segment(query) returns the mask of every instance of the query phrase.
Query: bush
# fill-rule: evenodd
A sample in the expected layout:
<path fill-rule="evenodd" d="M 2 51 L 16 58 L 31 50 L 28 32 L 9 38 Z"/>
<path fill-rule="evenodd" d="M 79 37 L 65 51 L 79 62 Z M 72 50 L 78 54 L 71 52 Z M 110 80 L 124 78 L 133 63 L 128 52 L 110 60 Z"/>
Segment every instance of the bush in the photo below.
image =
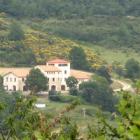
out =
<path fill-rule="evenodd" d="M 69 92 L 70 92 L 70 95 L 77 96 L 78 96 L 79 92 L 78 89 L 75 88 L 71 88 Z"/>
<path fill-rule="evenodd" d="M 70 96 L 64 96 L 60 95 L 59 98 L 60 98 L 60 102 L 66 103 L 70 103 L 74 101 L 76 98 L 77 97 L 72 96 L 68 95 Z"/>
<path fill-rule="evenodd" d="M 49 90 L 49 97 L 48 95 L 49 100 L 59 102 L 60 101 L 59 96 L 59 95 L 55 90 L 51 90 L 50 92 Z"/>
<path fill-rule="evenodd" d="M 23 40 L 25 38 L 24 33 L 20 25 L 16 23 L 13 23 L 11 26 L 9 35 L 9 39 L 12 41 L 16 41 Z"/>
<path fill-rule="evenodd" d="M 127 77 L 132 79 L 133 80 L 139 78 L 140 78 L 140 63 L 134 59 L 130 59 L 126 62 L 125 67 L 126 71 L 126 75 Z"/>
<path fill-rule="evenodd" d="M 70 96 L 71 95 L 65 96 L 61 95 L 61 93 L 59 92 L 53 91 L 49 91 L 49 100 L 57 102 L 68 103 L 72 102 L 78 97 Z"/>

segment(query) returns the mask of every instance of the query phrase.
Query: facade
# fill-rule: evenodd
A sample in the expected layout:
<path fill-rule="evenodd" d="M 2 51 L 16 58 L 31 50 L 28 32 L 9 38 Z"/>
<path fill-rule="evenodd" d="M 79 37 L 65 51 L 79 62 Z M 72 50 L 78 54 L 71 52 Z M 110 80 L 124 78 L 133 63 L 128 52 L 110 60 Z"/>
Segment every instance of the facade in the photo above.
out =
<path fill-rule="evenodd" d="M 49 61 L 45 64 L 47 65 L 38 65 L 33 68 L 39 68 L 41 72 L 48 78 L 49 82 L 49 90 L 64 91 L 70 90 L 69 89 L 66 84 L 66 79 L 71 76 L 74 76 L 79 82 L 79 84 L 85 81 L 88 81 L 90 78 L 92 74 L 87 72 L 76 70 L 70 69 L 70 62 L 62 59 L 56 59 Z M 25 84 L 26 78 L 29 73 L 31 69 L 32 68 L 0 68 L 0 75 L 4 76 L 3 77 L 3 83 L 5 90 L 10 91 L 26 91 L 27 89 Z"/>
<path fill-rule="evenodd" d="M 25 84 L 26 78 L 29 73 L 31 69 L 29 68 L 0 68 L 0 74 L 3 78 L 3 85 L 5 89 L 5 90 L 10 91 L 25 91 L 27 89 Z"/>

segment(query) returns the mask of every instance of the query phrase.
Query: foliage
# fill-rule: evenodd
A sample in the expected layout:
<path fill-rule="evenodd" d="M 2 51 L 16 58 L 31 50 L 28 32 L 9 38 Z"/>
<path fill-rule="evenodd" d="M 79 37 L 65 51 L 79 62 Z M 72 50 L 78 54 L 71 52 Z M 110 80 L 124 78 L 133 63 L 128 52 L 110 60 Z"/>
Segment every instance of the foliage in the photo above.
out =
<path fill-rule="evenodd" d="M 66 80 L 66 82 L 67 86 L 71 89 L 72 88 L 77 88 L 78 80 L 74 77 L 70 76 L 72 77 L 68 77 Z"/>
<path fill-rule="evenodd" d="M 72 77 L 68 77 L 66 80 L 66 83 L 69 88 L 69 91 L 71 95 L 77 96 L 78 94 L 78 88 L 77 90 L 78 80 L 76 78 L 71 76 Z"/>
<path fill-rule="evenodd" d="M 136 94 L 140 94 L 140 80 L 137 80 L 134 84 L 134 86 L 136 90 Z"/>
<path fill-rule="evenodd" d="M 0 63 L 3 64 L 8 64 L 9 67 L 11 65 L 16 66 L 26 66 L 30 65 L 31 66 L 36 64 L 36 60 L 35 56 L 33 52 L 30 48 L 26 48 L 23 43 L 17 42 L 13 48 L 6 47 L 2 47 L 2 49 L 0 46 Z"/>
<path fill-rule="evenodd" d="M 0 100 L 0 139 L 3 140 L 14 139 L 19 140 L 23 139 L 24 140 L 40 140 L 38 139 L 44 140 L 48 139 L 49 140 L 54 140 L 54 128 L 56 128 L 56 126 L 60 125 L 63 120 L 63 125 L 60 126 L 61 133 L 60 132 L 59 136 L 61 135 L 61 139 L 67 136 L 68 138 L 75 137 L 73 133 L 77 130 L 71 123 L 71 122 L 66 119 L 64 119 L 64 114 L 73 110 L 79 103 L 76 101 L 73 102 L 62 111 L 60 113 L 57 117 L 53 118 L 52 121 L 48 122 L 48 120 L 47 116 L 43 113 L 37 110 L 34 106 L 34 104 L 36 100 L 34 97 L 30 96 L 25 98 L 18 93 L 9 94 L 2 92 L 0 92 L 1 97 Z M 68 133 L 63 131 L 66 126 L 68 126 L 71 131 Z"/>
<path fill-rule="evenodd" d="M 138 95 L 134 95 L 127 92 L 122 92 L 119 94 L 120 100 L 117 106 L 117 112 L 112 113 L 112 115 L 109 114 L 108 117 L 102 112 L 97 113 L 97 116 L 93 116 L 93 120 L 88 126 L 88 137 L 83 137 L 79 130 L 79 124 L 74 124 L 72 119 L 64 115 L 73 110 L 80 102 L 75 101 L 70 104 L 63 109 L 56 117 L 51 118 L 51 122 L 49 116 L 46 116 L 43 112 L 38 110 L 34 108 L 35 98 L 30 96 L 31 97 L 26 98 L 22 96 L 18 93 L 8 94 L 0 91 L 1 98 L 0 99 L 0 138 L 3 140 L 11 139 L 15 139 L 20 140 L 20 139 L 27 140 L 47 140 L 45 139 L 52 140 L 76 140 L 83 139 L 96 140 L 100 139 L 104 140 L 108 139 L 117 140 L 140 139 L 140 128 L 139 117 L 140 113 L 139 109 L 140 105 L 139 100 L 140 99 Z M 84 136 L 85 135 L 86 131 L 84 131 Z"/>
<path fill-rule="evenodd" d="M 26 84 L 30 91 L 31 89 L 31 92 L 36 93 L 40 91 L 43 91 L 48 89 L 48 80 L 42 73 L 39 69 L 32 69 L 27 77 Z"/>
<path fill-rule="evenodd" d="M 112 71 L 116 73 L 118 76 L 123 77 L 126 75 L 124 68 L 120 63 L 116 62 L 115 61 L 112 65 Z"/>
<path fill-rule="evenodd" d="M 117 98 L 113 95 L 112 90 L 112 88 L 111 90 L 109 84 L 105 78 L 100 77 L 96 76 L 98 77 L 92 80 L 93 81 L 83 82 L 82 85 L 81 83 L 79 88 L 81 91 L 81 95 L 83 99 L 87 102 L 91 104 L 93 104 L 97 105 L 101 107 L 101 109 L 111 111 L 109 112 L 113 112 L 115 109 L 115 105 L 117 102 Z"/>
<path fill-rule="evenodd" d="M 71 18 L 84 18 L 89 16 L 98 15 L 104 15 L 109 16 L 107 15 L 114 16 L 119 16 L 126 15 L 124 16 L 131 15 L 138 16 L 140 13 L 140 11 L 138 5 L 140 4 L 139 0 L 136 0 L 132 2 L 131 0 L 111 0 L 113 1 L 107 0 L 103 1 L 99 0 L 87 0 L 89 1 L 80 0 L 74 1 L 76 0 L 63 0 L 59 1 L 51 0 L 42 0 L 38 1 L 32 0 L 28 1 L 30 0 L 21 1 L 23 0 L 1 0 L 0 3 L 0 10 L 1 12 L 5 12 L 13 16 L 20 17 L 40 17 L 44 18 L 53 17 L 57 17 L 62 19 Z"/>
<path fill-rule="evenodd" d="M 109 120 L 104 117 L 104 115 L 98 115 L 98 120 L 96 124 L 92 126 L 91 124 L 89 127 L 89 138 L 92 139 L 100 139 L 102 138 L 103 140 L 107 139 L 120 140 L 137 139 L 136 140 L 140 138 L 140 134 L 139 119 L 139 103 L 134 96 L 128 93 L 121 93 L 123 97 L 121 99 L 118 105 L 118 108 L 119 114 L 113 113 L 110 119 Z"/>
<path fill-rule="evenodd" d="M 0 74 L 0 90 L 3 90 L 3 78 Z"/>
<path fill-rule="evenodd" d="M 140 19 L 139 17 L 127 16 L 111 16 L 95 15 L 97 16 L 87 17 L 83 19 L 79 18 L 75 19 L 63 20 L 54 19 L 56 20 L 44 20 L 39 23 L 41 24 L 38 28 L 38 29 L 42 29 L 44 32 L 44 29 L 47 33 L 48 31 L 54 34 L 58 35 L 62 37 L 67 38 L 74 40 L 76 40 L 79 42 L 84 42 L 88 43 L 86 45 L 91 47 L 92 48 L 97 48 L 97 51 L 101 49 L 100 54 L 104 55 L 104 50 L 105 50 L 107 56 L 108 52 L 113 51 L 115 56 L 110 56 L 111 62 L 112 64 L 111 57 L 116 57 L 116 61 L 121 58 L 120 57 L 119 52 L 123 53 L 128 57 L 130 58 L 131 52 L 133 55 L 136 51 L 137 54 L 140 51 L 139 46 L 140 41 L 139 40 L 140 24 L 139 26 Z M 102 47 L 103 49 L 100 48 Z M 107 48 L 107 53 L 106 51 Z"/>
<path fill-rule="evenodd" d="M 60 99 L 59 97 L 61 96 L 59 94 L 61 93 L 56 93 L 58 92 L 54 90 L 50 90 L 49 93 L 48 98 L 50 99 L 48 100 L 55 101 L 57 102 L 58 101 L 59 103 Z"/>
<path fill-rule="evenodd" d="M 110 73 L 109 72 L 108 68 L 107 68 L 104 66 L 100 67 L 96 72 L 96 74 L 98 74 L 100 76 L 105 77 L 108 82 L 111 83 L 112 82 Z"/>
<path fill-rule="evenodd" d="M 67 140 L 65 139 L 70 140 L 76 140 L 79 136 L 78 128 L 76 124 L 73 124 L 69 118 L 65 118 L 62 120 L 62 124 L 64 124 L 64 125 L 61 130 L 60 132 L 60 136 L 58 138 L 61 140 L 62 137 L 64 139 L 62 140 Z"/>
<path fill-rule="evenodd" d="M 12 41 L 17 41 L 25 39 L 24 38 L 24 33 L 21 27 L 20 28 L 20 24 L 14 23 L 13 22 L 10 28 L 9 39 Z"/>
<path fill-rule="evenodd" d="M 25 39 L 20 41 L 10 41 L 8 38 L 8 33 L 10 28 L 11 22 L 11 20 L 9 16 L 2 16 L 2 14 L 0 14 L 0 28 L 2 28 L 2 30 L 0 30 L 0 65 L 5 66 L 29 66 L 37 64 L 45 64 L 46 62 L 46 57 L 48 61 L 49 60 L 55 57 L 63 58 L 65 59 L 69 59 L 69 53 L 75 46 L 83 48 L 87 56 L 88 62 L 92 67 L 93 68 L 97 68 L 101 66 L 104 63 L 102 59 L 93 51 L 89 48 L 84 47 L 87 45 L 83 45 L 75 41 L 74 41 L 67 39 L 62 38 L 52 34 L 52 33 L 47 30 L 40 28 L 42 27 L 46 27 L 45 23 L 42 26 L 42 22 L 41 20 L 29 19 L 18 22 L 22 27 L 25 33 Z M 18 20 L 12 18 L 12 20 L 16 22 Z"/>
<path fill-rule="evenodd" d="M 140 77 L 140 66 L 139 62 L 133 59 L 129 59 L 126 63 L 125 66 L 126 72 L 126 76 L 129 78 L 134 79 L 132 80 L 137 79 Z"/>
<path fill-rule="evenodd" d="M 24 98 L 18 93 L 16 93 L 12 95 L 8 95 L 8 94 L 4 92 L 0 92 L 1 96 L 0 103 L 2 103 L 4 106 L 1 112 L 0 113 L 0 138 L 3 140 L 12 139 L 10 138 L 19 139 L 26 139 L 28 136 L 28 139 L 32 139 L 34 132 L 33 132 L 37 127 L 39 123 L 39 118 L 38 114 L 33 108 L 33 104 L 35 100 L 34 98 L 28 99 Z"/>
<path fill-rule="evenodd" d="M 72 68 L 76 69 L 85 70 L 89 70 L 90 67 L 88 62 L 87 59 L 86 55 L 83 49 L 79 47 L 74 47 L 70 52 L 69 56 L 71 61 Z"/>
<path fill-rule="evenodd" d="M 55 91 L 49 91 L 49 97 L 48 95 L 49 99 L 49 100 L 57 102 L 66 103 L 70 103 L 78 99 L 76 98 L 78 97 L 74 97 L 70 95 L 66 96 L 60 94 L 62 93 L 58 93 Z"/>

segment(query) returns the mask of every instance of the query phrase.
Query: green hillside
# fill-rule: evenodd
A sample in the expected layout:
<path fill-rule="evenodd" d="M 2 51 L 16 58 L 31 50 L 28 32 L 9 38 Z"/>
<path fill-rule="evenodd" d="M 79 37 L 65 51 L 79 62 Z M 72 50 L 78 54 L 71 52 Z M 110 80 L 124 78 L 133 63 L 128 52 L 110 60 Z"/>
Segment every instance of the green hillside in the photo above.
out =
<path fill-rule="evenodd" d="M 13 16 L 20 17 L 43 17 L 41 18 L 55 17 L 63 19 L 70 18 L 84 18 L 89 16 L 98 15 L 102 15 L 119 16 L 128 15 L 139 16 L 140 14 L 140 8 L 139 10 L 140 1 L 138 0 L 103 0 L 54 0 L 6 0 L 1 0 L 0 3 L 0 11 L 5 12 Z"/>
<path fill-rule="evenodd" d="M 138 0 L 107 0 L 75 0 L 42 0 L 38 1 L 34 0 L 2 0 L 0 3 L 0 11 L 8 14 L 17 18 L 23 19 L 24 18 L 42 18 L 44 27 L 41 28 L 49 30 L 63 36 L 81 41 L 85 41 L 100 45 L 107 47 L 119 48 L 121 47 L 126 48 L 132 48 L 139 51 L 139 47 L 140 41 L 139 42 L 140 30 L 140 7 L 139 9 L 140 1 Z M 48 20 L 51 18 L 56 20 Z"/>
<path fill-rule="evenodd" d="M 0 42 L 1 50 L 1 65 L 7 65 L 6 63 L 13 65 L 33 65 L 37 63 L 44 63 L 45 60 L 51 57 L 68 57 L 68 53 L 73 46 L 80 46 L 85 48 L 89 60 L 92 65 L 97 66 L 101 65 L 101 60 L 97 57 L 99 57 L 108 62 L 113 64 L 114 60 L 123 64 L 131 57 L 137 59 L 139 62 L 140 46 L 139 48 L 140 40 L 139 41 L 140 33 L 140 7 L 139 9 L 140 1 L 138 0 L 103 0 L 105 1 L 97 0 L 38 0 L 0 0 L 0 10 L 1 14 L 0 23 L 0 36 L 1 44 Z M 22 27 L 25 33 L 25 40 L 19 42 L 15 42 L 11 41 L 6 37 L 9 33 L 10 27 L 14 21 L 18 22 Z M 18 53 L 11 54 L 11 49 L 5 50 L 2 48 L 7 48 L 13 46 L 20 47 L 23 49 Z M 16 55 L 16 58 L 12 57 Z M 22 59 L 16 59 L 17 57 Z M 5 51 L 7 55 L 5 55 Z M 14 60 L 10 59 L 13 58 Z"/>
<path fill-rule="evenodd" d="M 27 20 L 21 21 L 21 22 L 10 17 L 2 13 L 0 17 L 0 29 L 1 27 L 0 34 L 0 39 L 1 37 L 0 46 L 0 61 L 1 65 L 5 65 L 5 66 L 9 65 L 22 66 L 27 66 L 37 64 L 44 64 L 48 59 L 56 57 L 64 58 L 68 59 L 69 53 L 69 52 L 72 48 L 77 46 L 80 47 L 84 48 L 85 51 L 87 55 L 87 58 L 91 65 L 95 68 L 101 66 L 104 62 L 98 55 L 89 48 L 87 48 L 83 45 L 81 45 L 78 43 L 69 39 L 65 39 L 52 34 L 48 32 L 44 32 L 38 29 L 36 29 L 31 25 L 35 23 L 36 22 L 38 25 L 41 24 L 34 21 L 35 22 Z M 20 41 L 11 41 L 8 37 L 11 24 L 16 22 L 21 25 L 21 26 L 24 31 L 25 35 L 25 39 L 24 39 Z"/>

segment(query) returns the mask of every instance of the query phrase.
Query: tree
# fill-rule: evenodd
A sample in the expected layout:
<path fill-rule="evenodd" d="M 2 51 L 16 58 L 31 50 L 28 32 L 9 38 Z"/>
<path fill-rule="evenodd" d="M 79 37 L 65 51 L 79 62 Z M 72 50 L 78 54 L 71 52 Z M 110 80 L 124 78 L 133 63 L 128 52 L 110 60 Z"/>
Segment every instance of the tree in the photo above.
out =
<path fill-rule="evenodd" d="M 3 90 L 3 78 L 4 77 L 0 76 L 0 90 Z"/>
<path fill-rule="evenodd" d="M 68 77 L 66 80 L 66 82 L 67 86 L 71 89 L 72 88 L 77 88 L 78 81 L 75 77 L 71 76 L 72 77 Z"/>
<path fill-rule="evenodd" d="M 32 69 L 27 77 L 26 84 L 28 88 L 33 92 L 31 93 L 36 93 L 40 91 L 43 91 L 48 89 L 48 80 L 39 69 Z"/>
<path fill-rule="evenodd" d="M 24 33 L 21 27 L 18 23 L 14 22 L 15 23 L 11 24 L 9 36 L 9 39 L 13 41 L 17 41 L 21 40 L 25 38 Z"/>
<path fill-rule="evenodd" d="M 105 77 L 108 82 L 111 83 L 112 82 L 111 77 L 108 70 L 105 66 L 103 66 L 99 68 L 96 72 L 96 74 L 101 75 L 99 76 Z"/>
<path fill-rule="evenodd" d="M 77 95 L 78 93 L 77 84 L 78 86 L 78 80 L 74 77 L 72 76 L 66 79 L 66 83 L 70 90 L 70 94 L 73 95 Z"/>
<path fill-rule="evenodd" d="M 84 100 L 89 103 L 92 104 L 99 105 L 97 106 L 101 107 L 101 109 L 112 112 L 115 111 L 115 105 L 117 101 L 117 98 L 113 95 L 112 90 L 110 87 L 110 86 L 108 82 L 105 78 L 97 76 L 97 78 L 87 82 L 84 82 L 79 86 L 80 92 L 81 95 Z"/>
<path fill-rule="evenodd" d="M 69 57 L 71 61 L 72 67 L 76 69 L 85 70 L 89 70 L 90 68 L 89 63 L 86 58 L 86 55 L 83 49 L 79 47 L 74 47 L 70 52 Z"/>
<path fill-rule="evenodd" d="M 134 83 L 134 87 L 136 88 L 136 93 L 139 94 L 140 94 L 140 80 L 137 80 L 135 84 Z"/>
<path fill-rule="evenodd" d="M 121 97 L 117 106 L 117 109 L 118 113 L 112 113 L 112 115 L 108 118 L 106 119 L 105 115 L 103 113 L 99 113 L 96 117 L 97 119 L 97 123 L 92 124 L 94 125 L 89 125 L 89 139 L 100 139 L 104 140 L 108 139 L 117 140 L 131 140 L 129 139 L 139 140 L 140 138 L 140 128 L 139 117 L 140 113 L 139 108 L 139 100 L 138 96 L 133 96 L 132 92 L 131 94 L 127 92 L 121 92 Z M 111 120 L 113 121 L 110 121 Z"/>
<path fill-rule="evenodd" d="M 126 72 L 126 76 L 129 78 L 134 79 L 132 80 L 139 78 L 140 76 L 140 66 L 139 62 L 134 59 L 130 59 L 126 62 L 125 66 Z"/>

